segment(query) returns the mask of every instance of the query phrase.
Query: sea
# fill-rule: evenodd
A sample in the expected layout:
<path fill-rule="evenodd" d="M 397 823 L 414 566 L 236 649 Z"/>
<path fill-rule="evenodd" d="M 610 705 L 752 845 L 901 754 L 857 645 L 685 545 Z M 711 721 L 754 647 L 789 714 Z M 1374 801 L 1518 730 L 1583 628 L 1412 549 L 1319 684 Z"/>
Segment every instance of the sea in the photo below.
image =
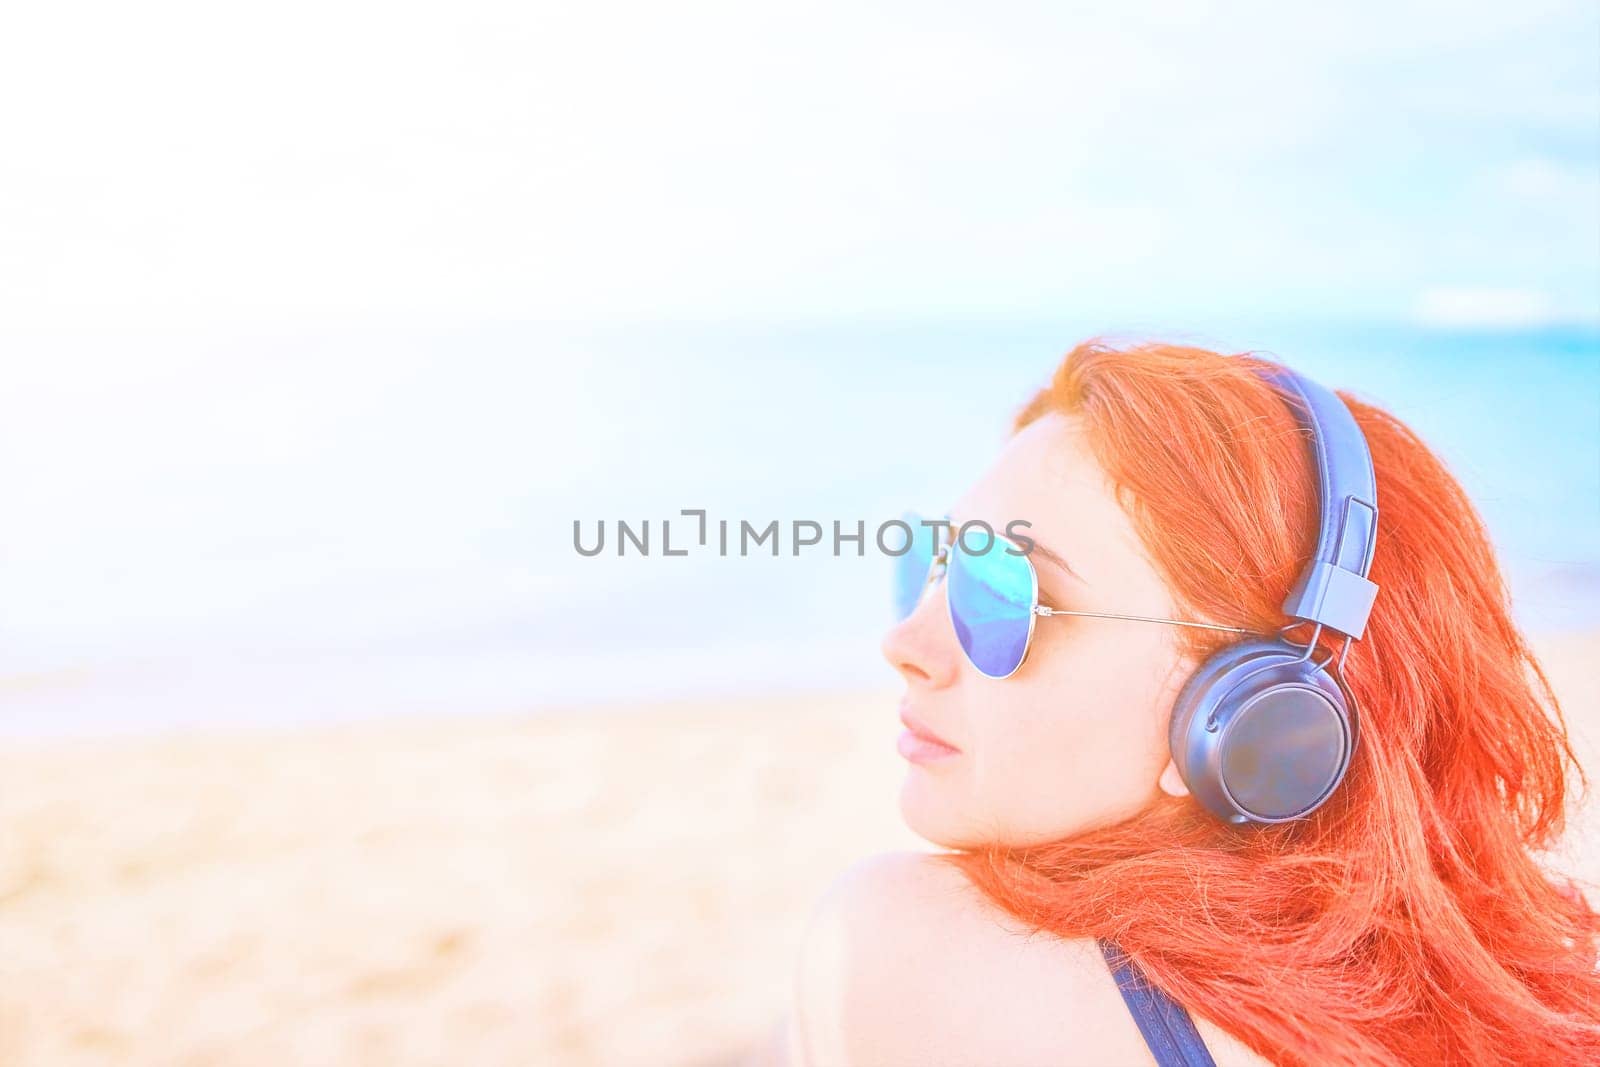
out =
<path fill-rule="evenodd" d="M 1186 330 L 1150 323 L 1096 323 L 1087 315 L 1071 321 L 879 321 L 450 324 L 75 331 L 10 338 L 0 417 L 0 741 L 306 726 L 365 718 L 531 713 L 705 697 L 748 699 L 753 715 L 773 696 L 895 684 L 878 646 L 889 619 L 890 560 L 870 544 L 877 527 L 908 509 L 938 513 L 991 463 L 1015 410 L 1081 339 L 1160 339 L 1265 354 L 1398 414 L 1438 451 L 1480 509 L 1511 585 L 1518 622 L 1536 632 L 1600 625 L 1600 326 L 1453 329 L 1407 324 L 1233 322 Z M 778 522 L 781 552 L 737 550 L 742 522 L 759 530 Z M 865 551 L 832 552 L 832 523 L 868 531 Z M 620 523 L 650 535 L 649 552 L 617 553 Z M 795 523 L 818 523 L 824 543 L 794 551 Z M 591 557 L 575 546 L 591 545 L 605 523 L 606 549 Z M 718 548 L 721 521 L 736 533 L 728 552 Z"/>

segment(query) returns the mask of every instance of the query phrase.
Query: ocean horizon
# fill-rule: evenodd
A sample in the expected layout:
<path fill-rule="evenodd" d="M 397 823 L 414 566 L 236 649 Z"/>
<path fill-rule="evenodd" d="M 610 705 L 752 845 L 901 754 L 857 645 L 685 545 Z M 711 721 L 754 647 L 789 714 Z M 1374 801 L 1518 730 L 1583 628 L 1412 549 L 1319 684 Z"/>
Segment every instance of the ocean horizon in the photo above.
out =
<path fill-rule="evenodd" d="M 400 715 L 494 714 L 708 696 L 830 691 L 896 683 L 877 648 L 888 618 L 890 560 L 871 548 L 872 529 L 908 509 L 937 513 L 991 462 L 1014 411 L 1088 331 L 1079 323 L 837 323 L 395 329 L 39 337 L 12 356 L 20 382 L 3 406 L 6 483 L 15 487 L 0 560 L 0 735 L 12 740 L 278 726 Z M 1234 326 L 1186 332 L 1122 325 L 1109 339 L 1148 337 L 1272 355 L 1323 382 L 1393 411 L 1437 450 L 1482 512 L 1526 630 L 1535 633 L 1600 626 L 1600 327 L 1474 330 L 1402 325 Z M 782 555 L 715 552 L 717 521 L 781 524 Z M 615 555 L 616 522 L 652 528 L 651 554 Z M 831 523 L 868 530 L 863 556 L 830 554 Z M 603 520 L 614 538 L 593 558 L 574 549 L 573 522 L 590 538 Z M 793 555 L 790 523 L 817 522 L 825 544 Z M 708 547 L 679 538 L 696 530 L 684 511 L 704 510 L 712 530 Z M 669 522 L 680 557 L 661 552 L 662 523 Z"/>

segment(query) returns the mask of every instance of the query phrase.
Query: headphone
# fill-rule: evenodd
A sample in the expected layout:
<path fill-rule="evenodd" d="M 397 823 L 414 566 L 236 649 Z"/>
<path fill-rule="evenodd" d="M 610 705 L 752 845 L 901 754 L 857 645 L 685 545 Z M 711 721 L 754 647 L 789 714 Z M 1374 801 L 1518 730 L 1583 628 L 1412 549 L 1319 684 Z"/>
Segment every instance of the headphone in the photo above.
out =
<path fill-rule="evenodd" d="M 1188 679 L 1175 702 L 1168 733 L 1173 760 L 1192 795 L 1217 818 L 1232 824 L 1285 822 L 1304 817 L 1323 804 L 1344 778 L 1360 734 L 1357 708 L 1341 677 L 1351 640 L 1361 639 L 1379 586 L 1368 580 L 1376 538 L 1378 514 L 1374 470 L 1367 442 L 1349 409 L 1335 393 L 1286 368 L 1275 365 L 1261 373 L 1283 396 L 1309 434 L 1319 482 L 1320 518 L 1317 548 L 1285 599 L 1282 611 L 1294 619 L 1271 637 L 1249 638 L 1213 653 Z M 1336 669 L 1329 671 L 1332 654 L 1320 661 L 1312 656 L 1324 626 L 1346 637 Z M 1309 622 L 1317 627 L 1304 647 L 1289 640 L 1285 632 Z"/>

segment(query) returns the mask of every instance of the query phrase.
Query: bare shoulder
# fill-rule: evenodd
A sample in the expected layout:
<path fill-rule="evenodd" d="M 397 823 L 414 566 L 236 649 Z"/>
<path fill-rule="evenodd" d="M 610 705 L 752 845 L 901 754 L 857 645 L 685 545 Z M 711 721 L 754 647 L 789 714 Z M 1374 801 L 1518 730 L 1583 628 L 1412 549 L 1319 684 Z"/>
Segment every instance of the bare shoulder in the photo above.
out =
<path fill-rule="evenodd" d="M 1030 1064 L 1047 1062 L 1148 1065 L 1154 1063 L 1095 941 L 1031 933 L 981 895 L 957 868 L 931 854 L 905 851 L 871 855 L 841 872 L 815 905 L 795 972 L 786 1046 L 790 1067 L 844 1067 L 848 1065 Z M 1268 1062 L 1197 1014 L 1195 1020 L 1220 1067 L 1260 1067 Z"/>
<path fill-rule="evenodd" d="M 1132 1019 L 1107 1025 L 1108 1015 L 1127 1014 L 1094 941 L 1033 936 L 981 896 L 958 869 L 928 853 L 894 852 L 871 856 L 852 865 L 832 883 L 813 911 L 795 978 L 790 1051 L 793 1067 L 838 1067 L 851 1064 L 941 1064 L 1062 1062 L 1064 1050 L 1075 1050 L 1085 1062 L 1140 1064 L 1150 1062 Z"/>

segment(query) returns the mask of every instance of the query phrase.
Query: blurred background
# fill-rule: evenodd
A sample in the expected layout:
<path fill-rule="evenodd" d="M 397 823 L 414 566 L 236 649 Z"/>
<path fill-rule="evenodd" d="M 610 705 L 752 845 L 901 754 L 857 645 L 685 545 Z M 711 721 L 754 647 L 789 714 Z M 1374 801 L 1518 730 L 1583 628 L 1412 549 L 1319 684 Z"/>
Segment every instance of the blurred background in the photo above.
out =
<path fill-rule="evenodd" d="M 907 508 L 942 510 L 991 461 L 1015 409 L 1080 339 L 1153 338 L 1265 353 L 1398 414 L 1437 448 L 1483 511 L 1527 630 L 1548 648 L 1572 709 L 1591 709 L 1600 595 L 1600 12 L 1591 4 L 1236 4 L 1207 15 L 1179 3 L 958 5 L 332 4 L 243 11 L 196 4 L 55 4 L 12 13 L 0 45 L 0 517 L 0 1061 L 735 1063 L 777 1021 L 808 904 L 845 862 L 880 848 L 919 846 L 897 822 L 894 677 L 876 650 L 888 618 L 888 559 L 815 550 L 772 556 L 660 555 L 661 522 L 698 507 L 716 520 L 876 526 Z M 616 521 L 653 527 L 651 555 L 616 556 Z M 608 552 L 585 558 L 572 541 L 604 520 Z"/>

